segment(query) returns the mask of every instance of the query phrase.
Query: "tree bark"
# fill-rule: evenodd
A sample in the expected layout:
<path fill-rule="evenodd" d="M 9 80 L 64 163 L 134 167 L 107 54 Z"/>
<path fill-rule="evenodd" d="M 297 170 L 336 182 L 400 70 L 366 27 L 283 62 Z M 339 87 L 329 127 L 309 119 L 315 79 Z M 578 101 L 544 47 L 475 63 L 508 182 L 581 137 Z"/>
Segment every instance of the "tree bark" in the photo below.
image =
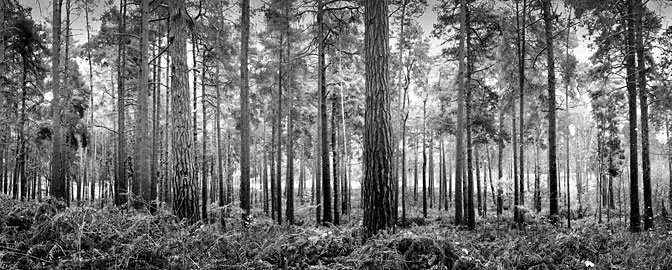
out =
<path fill-rule="evenodd" d="M 646 87 L 646 81 L 647 71 L 645 62 L 644 31 L 643 19 L 645 7 L 641 0 L 634 0 L 635 10 L 635 24 L 636 38 L 635 42 L 637 61 L 638 83 L 637 83 L 640 101 L 640 109 L 641 113 L 640 117 L 642 157 L 642 177 L 644 208 L 644 229 L 647 230 L 653 229 L 654 223 L 653 219 L 654 217 L 652 205 L 651 176 L 651 165 L 649 151 L 648 94 Z"/>
<path fill-rule="evenodd" d="M 240 193 L 241 207 L 245 212 L 241 215 L 246 222 L 250 213 L 250 159 L 250 146 L 249 91 L 248 66 L 248 60 L 250 21 L 250 0 L 241 0 L 241 7 L 242 12 L 241 17 L 241 54 L 240 63 L 241 89 L 240 93 L 241 111 L 241 116 L 240 120 L 241 128 L 241 137 L 240 164 L 241 168 L 240 183 Z"/>
<path fill-rule="evenodd" d="M 148 27 L 149 7 L 149 0 L 142 0 L 141 23 L 142 27 L 141 34 L 140 55 L 141 53 L 140 74 L 139 82 L 140 88 L 137 97 L 137 108 L 135 120 L 135 139 L 134 152 L 133 189 L 134 200 L 141 199 L 133 204 L 136 209 L 144 208 L 144 206 L 151 201 L 150 192 L 150 165 L 151 159 L 149 159 L 151 148 L 149 137 L 148 104 L 149 86 L 149 45 L 149 31 Z"/>
<path fill-rule="evenodd" d="M 207 207 L 208 203 L 208 167 L 209 169 L 207 154 L 207 144 L 208 140 L 207 125 L 207 106 L 205 80 L 206 69 L 205 56 L 205 47 L 202 53 L 201 79 L 202 83 L 201 92 L 202 122 L 201 126 L 202 132 L 201 167 L 201 213 L 201 217 L 203 221 L 207 221 L 208 219 Z"/>
<path fill-rule="evenodd" d="M 327 111 L 327 106 L 326 101 L 327 97 L 326 80 L 325 73 L 326 69 L 325 62 L 325 49 L 326 47 L 324 33 L 324 5 L 323 0 L 318 0 L 318 11 L 317 15 L 318 33 L 318 85 L 320 96 L 320 116 L 321 128 L 320 132 L 321 144 L 320 152 L 321 156 L 321 160 L 323 208 L 323 217 L 322 221 L 325 223 L 331 223 L 333 220 L 333 214 L 332 210 L 329 162 Z"/>
<path fill-rule="evenodd" d="M 276 126 L 277 133 L 276 172 L 276 183 L 274 192 L 277 199 L 275 211 L 277 215 L 276 220 L 281 226 L 282 222 L 282 190 L 281 192 L 282 161 L 282 94 L 284 84 L 283 80 L 286 75 L 284 71 L 284 60 L 283 50 L 285 33 L 281 31 L 279 38 L 280 48 L 278 66 L 278 92 L 277 101 L 278 103 L 276 119 L 277 119 Z"/>
<path fill-rule="evenodd" d="M 337 226 L 340 222 L 340 217 L 338 208 L 339 206 L 339 168 L 338 137 L 338 125 L 336 122 L 338 111 L 338 97 L 332 92 L 332 106 L 331 123 L 332 161 L 332 168 L 334 204 L 334 219 L 333 223 Z"/>
<path fill-rule="evenodd" d="M 475 219 L 474 194 L 473 160 L 472 155 L 473 150 L 472 133 L 472 115 L 471 108 L 472 104 L 473 88 L 471 82 L 471 78 L 473 71 L 474 52 L 473 52 L 471 44 L 471 27 L 470 10 L 467 2 L 465 20 L 466 29 L 470 30 L 466 33 L 465 42 L 467 56 L 466 63 L 466 72 L 464 81 L 465 85 L 465 102 L 466 146 L 467 162 L 466 166 L 467 172 L 466 207 L 467 217 L 466 224 L 469 230 L 475 230 Z"/>
<path fill-rule="evenodd" d="M 545 28 L 546 47 L 547 57 L 548 97 L 548 151 L 550 202 L 550 215 L 553 221 L 557 220 L 558 210 L 558 188 L 556 142 L 556 113 L 555 86 L 556 82 L 555 77 L 555 68 L 553 26 L 553 15 L 551 9 L 551 0 L 544 0 L 542 3 Z"/>
<path fill-rule="evenodd" d="M 459 53 L 458 76 L 458 99 L 456 137 L 456 146 L 455 157 L 456 155 L 455 172 L 455 225 L 459 225 L 463 223 L 463 193 L 464 147 L 464 110 L 465 102 L 464 98 L 465 90 L 465 81 L 466 59 L 467 23 L 467 0 L 460 0 L 460 12 L 461 16 Z"/>
<path fill-rule="evenodd" d="M 126 160 L 127 156 L 126 151 L 126 141 L 125 136 L 126 132 L 125 125 L 125 106 L 126 102 L 125 83 L 125 67 L 126 63 L 125 54 L 125 41 L 124 34 L 126 30 L 125 28 L 126 6 L 126 0 L 120 0 L 120 8 L 121 18 L 118 42 L 118 68 L 117 81 L 118 85 L 117 102 L 118 123 L 117 124 L 118 131 L 117 136 L 118 141 L 117 144 L 118 149 L 117 154 L 117 175 L 115 178 L 115 203 L 117 206 L 121 206 L 127 202 L 128 196 L 126 170 Z"/>
<path fill-rule="evenodd" d="M 422 192 L 423 214 L 423 218 L 427 218 L 428 214 L 427 205 L 427 150 L 426 152 L 427 144 L 426 118 L 426 113 L 427 109 L 426 107 L 427 99 L 427 95 L 426 93 L 423 103 L 423 119 L 422 150 L 422 154 L 423 158 L 422 163 Z"/>
<path fill-rule="evenodd" d="M 174 159 L 173 182 L 174 191 L 173 200 L 174 212 L 179 219 L 186 219 L 192 224 L 199 219 L 198 197 L 195 189 L 196 183 L 194 171 L 194 161 L 192 155 L 193 140 L 190 134 L 190 114 L 192 110 L 189 105 L 188 76 L 186 43 L 186 24 L 187 14 L 184 0 L 171 1 L 170 9 L 172 29 L 171 33 L 170 56 L 172 60 L 171 98 L 172 110 L 171 116 L 173 125 L 172 148 L 172 155 Z"/>
<path fill-rule="evenodd" d="M 364 40 L 365 56 L 365 68 L 366 88 L 364 146 L 364 154 L 363 158 L 364 168 L 363 194 L 364 212 L 364 225 L 367 231 L 367 235 L 371 236 L 381 230 L 386 230 L 394 225 L 393 192 L 394 171 L 393 160 L 392 135 L 390 104 L 389 73 L 389 41 L 388 0 L 364 0 L 365 10 L 365 36 Z"/>
<path fill-rule="evenodd" d="M 287 54 L 286 61 L 287 65 L 286 69 L 287 77 L 286 83 L 287 95 L 288 118 L 287 131 L 287 148 L 286 152 L 287 158 L 286 185 L 287 202 L 286 216 L 288 224 L 294 224 L 294 159 L 293 116 L 293 103 L 294 91 L 291 86 L 292 81 L 291 64 L 291 49 L 290 36 L 289 9 L 292 3 L 285 5 L 285 16 L 287 17 L 286 28 L 285 30 L 287 39 L 286 46 Z"/>
<path fill-rule="evenodd" d="M 625 56 L 625 63 L 627 76 L 626 83 L 628 94 L 628 105 L 629 135 L 630 169 L 630 232 L 638 232 L 641 230 L 640 225 L 640 221 L 638 177 L 638 164 L 637 141 L 637 98 L 636 63 L 635 56 L 636 52 L 635 39 L 635 17 L 634 19 L 635 4 L 634 0 L 627 3 L 627 11 L 622 15 L 623 20 L 626 24 L 625 43 L 626 47 Z"/>

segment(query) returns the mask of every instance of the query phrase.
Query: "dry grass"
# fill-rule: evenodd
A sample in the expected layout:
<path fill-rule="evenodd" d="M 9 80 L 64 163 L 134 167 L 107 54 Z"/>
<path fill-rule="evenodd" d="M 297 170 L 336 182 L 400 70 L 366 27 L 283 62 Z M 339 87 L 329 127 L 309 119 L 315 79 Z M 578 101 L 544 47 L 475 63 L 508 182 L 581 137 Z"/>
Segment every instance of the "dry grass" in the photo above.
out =
<path fill-rule="evenodd" d="M 113 207 L 98 209 L 87 207 L 66 208 L 60 203 L 53 201 L 23 203 L 0 196 L 0 269 L 581 269 L 592 263 L 595 269 L 664 269 L 672 264 L 672 233 L 660 225 L 657 231 L 635 234 L 588 220 L 574 222 L 575 230 L 567 231 L 531 217 L 527 226 L 523 230 L 513 229 L 507 218 L 482 220 L 475 232 L 466 231 L 448 224 L 449 218 L 438 211 L 432 211 L 430 219 L 415 218 L 407 228 L 399 229 L 393 234 L 382 233 L 364 242 L 358 216 L 344 217 L 345 224 L 337 227 L 317 227 L 311 221 L 313 208 L 297 207 L 298 216 L 305 221 L 303 226 L 278 226 L 258 211 L 253 212 L 258 219 L 246 229 L 239 220 L 229 219 L 226 231 L 216 224 L 187 224 L 179 221 L 164 209 L 153 215 L 131 211 L 122 212 Z"/>

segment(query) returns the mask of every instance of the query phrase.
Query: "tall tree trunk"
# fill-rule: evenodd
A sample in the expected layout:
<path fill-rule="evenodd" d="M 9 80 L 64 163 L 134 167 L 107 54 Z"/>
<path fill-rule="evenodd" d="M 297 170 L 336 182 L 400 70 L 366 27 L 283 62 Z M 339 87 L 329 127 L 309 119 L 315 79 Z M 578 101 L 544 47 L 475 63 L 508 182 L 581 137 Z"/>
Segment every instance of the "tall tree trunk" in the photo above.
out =
<path fill-rule="evenodd" d="M 568 123 L 565 136 L 566 148 L 566 194 L 567 198 L 566 202 L 567 212 L 567 219 L 568 229 L 572 230 L 571 229 L 571 212 L 570 189 L 570 160 L 569 156 L 570 150 L 570 134 L 569 125 Z M 570 75 L 566 73 L 565 88 L 565 99 L 566 111 L 567 119 L 570 120 L 569 109 L 569 93 Z M 566 61 L 570 60 L 569 49 L 570 45 L 569 41 L 571 26 L 571 11 L 568 16 L 568 22 L 566 42 Z M 569 63 L 566 64 L 569 66 Z"/>
<path fill-rule="evenodd" d="M 551 8 L 551 0 L 542 1 L 545 26 L 546 50 L 547 54 L 548 94 L 548 151 L 550 202 L 550 215 L 553 220 L 557 220 L 558 210 L 558 189 L 556 142 L 556 123 L 555 78 L 554 39 L 553 34 L 553 16 Z"/>
<path fill-rule="evenodd" d="M 172 201 L 172 196 L 171 183 L 173 174 L 172 142 L 172 133 L 170 128 L 174 125 L 171 122 L 170 112 L 172 110 L 170 102 L 172 92 L 170 88 L 172 75 L 170 58 L 168 54 L 166 57 L 166 71 L 165 84 L 166 86 L 165 113 L 164 117 L 165 121 L 164 127 L 166 144 L 164 156 L 165 156 L 165 163 L 164 165 L 165 171 L 162 179 L 161 196 L 166 204 L 170 204 Z M 167 31 L 166 40 L 166 47 L 170 46 L 170 26 L 171 24 L 169 15 L 166 24 L 166 33 Z"/>
<path fill-rule="evenodd" d="M 192 155 L 193 140 L 190 135 L 190 109 L 188 86 L 188 71 L 186 58 L 187 54 L 186 45 L 186 24 L 187 14 L 184 0 L 176 0 L 170 2 L 171 19 L 172 29 L 171 33 L 170 56 L 172 60 L 171 73 L 171 95 L 173 132 L 172 141 L 172 155 L 174 159 L 173 185 L 174 189 L 173 200 L 174 211 L 177 217 L 181 219 L 185 218 L 192 223 L 199 219 L 198 197 L 195 189 L 196 183 L 194 168 L 194 161 Z"/>
<path fill-rule="evenodd" d="M 665 121 L 666 133 L 666 141 L 667 139 L 666 145 L 667 151 L 668 173 L 668 205 L 671 206 L 671 210 L 672 208 L 672 137 L 670 137 L 670 122 L 669 115 L 666 115 Z"/>
<path fill-rule="evenodd" d="M 466 202 L 467 216 L 466 224 L 469 230 L 475 230 L 474 186 L 473 167 L 473 159 L 472 154 L 473 150 L 472 133 L 472 112 L 471 108 L 472 104 L 473 89 L 471 81 L 471 77 L 473 72 L 474 58 L 474 53 L 471 44 L 471 31 L 467 31 L 465 39 L 467 57 L 466 62 L 466 72 L 464 80 L 465 86 L 465 101 L 466 145 L 467 162 L 466 166 L 467 170 L 467 187 L 466 192 L 467 198 Z M 465 23 L 467 29 L 471 29 L 470 9 L 467 3 L 466 10 L 467 8 Z"/>
<path fill-rule="evenodd" d="M 95 151 L 95 143 L 96 139 L 94 130 L 93 129 L 93 108 L 94 104 L 93 95 L 93 72 L 92 57 L 91 53 L 92 49 L 90 46 L 87 50 L 87 58 L 89 70 L 89 92 L 90 96 L 89 105 L 89 109 L 88 130 L 90 135 L 91 141 L 94 147 L 94 153 Z M 90 196 L 91 202 L 95 202 L 95 185 L 94 168 L 95 154 L 90 158 L 88 163 L 85 161 L 86 166 L 85 173 L 90 173 L 91 177 L 90 192 Z M 88 1 L 84 1 L 84 6 L 85 18 L 86 24 L 87 42 L 90 42 L 90 27 L 89 10 Z M 40 185 L 37 186 L 41 189 L 41 177 L 39 177 L 40 181 Z M 0 58 L 0 62 L 2 62 L 1 56 Z M 85 159 L 89 156 L 85 155 Z M 39 193 L 40 197 L 41 197 L 41 192 Z M 1 18 L 0 21 L 4 21 Z M 4 72 L 1 69 L 0 72 Z"/>
<path fill-rule="evenodd" d="M 339 161 L 338 148 L 338 125 L 336 122 L 338 111 L 338 97 L 332 92 L 332 106 L 331 123 L 332 161 L 332 169 L 334 201 L 334 224 L 338 225 L 340 222 L 340 217 L 338 208 L 339 204 L 339 172 L 338 167 Z"/>
<path fill-rule="evenodd" d="M 426 152 L 427 144 L 426 118 L 426 114 L 427 108 L 426 109 L 427 97 L 427 93 L 423 101 L 423 119 L 422 150 L 422 154 L 423 158 L 422 163 L 422 193 L 423 213 L 423 217 L 426 218 L 428 217 L 427 202 L 427 150 Z"/>
<path fill-rule="evenodd" d="M 418 170 L 419 148 L 420 136 L 414 136 L 416 137 L 414 151 L 415 149 L 414 169 L 414 181 L 413 198 L 415 203 L 417 203 L 418 197 L 418 183 L 419 179 Z"/>
<path fill-rule="evenodd" d="M 478 213 L 482 218 L 483 216 L 483 197 L 481 192 L 482 186 L 481 187 L 480 169 L 480 165 L 481 165 L 479 157 L 478 146 L 476 146 L 478 145 L 474 146 L 474 154 L 476 173 L 476 185 L 477 203 L 477 207 Z"/>
<path fill-rule="evenodd" d="M 14 199 L 27 200 L 29 199 L 28 186 L 28 181 L 26 171 L 26 160 L 27 152 L 25 133 L 25 127 L 27 119 L 26 112 L 27 86 L 27 74 L 28 70 L 27 67 L 28 56 L 22 56 L 22 72 L 20 86 L 21 84 L 21 100 L 20 117 L 17 129 L 18 129 L 18 133 L 17 137 L 18 147 L 16 159 L 16 172 L 15 177 L 19 183 L 20 193 L 15 190 Z M 78 189 L 80 189 L 82 185 L 78 185 Z M 81 192 L 77 194 L 81 197 Z"/>
<path fill-rule="evenodd" d="M 274 117 L 272 123 L 272 127 L 270 149 L 271 154 L 270 157 L 270 171 L 271 193 L 271 217 L 274 221 L 277 217 L 277 209 L 279 200 L 276 187 L 277 186 L 276 169 L 276 159 L 275 155 L 276 147 L 275 142 L 276 144 L 276 134 L 277 126 L 276 121 L 278 121 L 277 117 Z"/>
<path fill-rule="evenodd" d="M 134 204 L 137 209 L 141 208 L 151 201 L 150 192 L 150 162 L 154 162 L 149 159 L 151 148 L 149 137 L 148 104 L 149 86 L 149 58 L 149 39 L 148 19 L 149 15 L 149 0 L 142 0 L 141 23 L 142 27 L 141 34 L 140 55 L 141 53 L 140 74 L 139 82 L 140 88 L 137 97 L 137 108 L 135 120 L 135 141 L 134 150 L 133 191 L 134 199 L 140 199 L 141 201 Z"/>
<path fill-rule="evenodd" d="M 282 159 L 282 92 L 284 85 L 283 79 L 286 75 L 284 71 L 284 60 L 283 50 L 285 33 L 281 31 L 279 38 L 280 49 L 278 67 L 279 65 L 278 80 L 278 92 L 277 101 L 278 103 L 276 119 L 277 140 L 276 165 L 276 183 L 274 192 L 277 199 L 276 210 L 277 217 L 276 218 L 278 224 L 282 224 L 282 190 L 281 192 Z"/>
<path fill-rule="evenodd" d="M 221 116 L 221 101 L 222 103 L 221 94 L 221 90 L 219 82 L 219 65 L 216 65 L 216 79 L 215 83 L 216 99 L 216 107 L 215 105 L 216 113 L 215 117 L 216 125 L 217 149 L 218 183 L 218 205 L 221 209 L 225 206 L 226 200 L 227 187 L 224 176 L 223 158 L 222 151 L 222 147 Z M 220 223 L 224 225 L 225 211 L 221 210 L 220 217 Z"/>
<path fill-rule="evenodd" d="M 626 26 L 625 41 L 626 47 L 625 56 L 626 74 L 627 72 L 626 82 L 628 93 L 628 111 L 629 129 L 630 175 L 630 232 L 640 232 L 640 221 L 638 175 L 637 132 L 637 96 L 636 65 L 635 56 L 636 52 L 635 39 L 635 20 L 634 18 L 635 4 L 634 0 L 627 3 L 627 11 L 622 15 L 624 23 Z"/>
<path fill-rule="evenodd" d="M 318 11 L 317 15 L 318 33 L 318 84 L 320 99 L 320 109 L 319 109 L 321 128 L 320 132 L 321 144 L 320 152 L 321 156 L 322 187 L 323 197 L 323 217 L 322 221 L 325 223 L 331 223 L 333 220 L 333 213 L 332 211 L 329 162 L 328 141 L 327 107 L 326 101 L 327 97 L 326 80 L 325 73 L 326 69 L 325 62 L 325 49 L 326 45 L 324 39 L 324 5 L 323 0 L 318 0 Z"/>
<path fill-rule="evenodd" d="M 526 40 L 525 27 L 527 12 L 526 13 L 527 1 L 523 0 L 521 24 L 519 25 L 520 32 L 519 67 L 519 118 L 520 124 L 519 129 L 520 135 L 519 144 L 519 175 L 520 177 L 518 181 L 519 189 L 519 205 L 524 206 L 525 204 L 525 192 L 524 179 L 525 175 L 524 164 L 525 160 L 524 153 L 525 141 L 524 118 L 524 92 L 525 70 L 525 48 Z M 518 212 L 519 223 L 524 222 L 524 212 Z"/>
<path fill-rule="evenodd" d="M 540 181 L 540 177 L 539 158 L 540 160 L 539 152 L 540 144 L 539 140 L 536 139 L 540 137 L 540 135 L 536 135 L 535 142 L 534 140 L 535 148 L 535 152 L 534 173 L 535 177 L 534 186 L 534 209 L 535 209 L 537 213 L 541 212 L 541 196 Z"/>
<path fill-rule="evenodd" d="M 265 214 L 269 216 L 269 186 L 268 179 L 269 181 L 268 168 L 268 155 L 269 149 L 266 134 L 266 129 L 265 118 L 262 118 L 262 125 L 263 129 L 262 133 L 263 143 L 262 141 L 263 149 L 263 167 L 262 171 L 263 175 L 262 183 L 263 187 L 262 186 L 263 192 L 263 209 Z M 219 107 L 218 110 L 219 112 Z"/>
<path fill-rule="evenodd" d="M 503 172 L 503 162 L 504 140 L 504 109 L 500 107 L 499 122 L 498 132 L 497 147 L 497 156 L 498 164 L 497 171 L 498 175 L 497 196 L 496 207 L 498 216 L 503 214 L 503 201 L 502 194 L 503 196 L 502 184 L 504 175 Z"/>
<path fill-rule="evenodd" d="M 150 199 L 153 201 L 150 204 L 150 210 L 154 213 L 158 207 L 157 203 L 159 199 L 158 194 L 158 186 L 159 176 L 161 172 L 161 166 L 163 158 L 162 152 L 159 152 L 162 147 L 162 141 L 163 135 L 160 127 L 161 115 L 160 117 L 161 103 L 161 83 L 161 57 L 159 54 L 161 46 L 161 37 L 155 37 L 156 45 L 153 55 L 157 58 L 157 64 L 153 67 L 152 94 L 153 98 L 152 123 L 152 153 L 150 175 Z"/>
<path fill-rule="evenodd" d="M 350 195 L 349 188 L 350 190 L 349 176 L 348 178 L 349 159 L 347 137 L 347 133 L 345 119 L 345 107 L 344 109 L 345 99 L 342 84 L 340 88 L 340 98 L 342 129 L 342 156 L 341 160 L 342 168 L 341 167 L 343 177 L 341 182 L 343 183 L 342 188 L 342 210 L 341 208 L 343 214 L 348 214 L 350 209 L 349 201 Z M 342 67 L 339 63 L 339 69 Z"/>
<path fill-rule="evenodd" d="M 429 201 L 429 208 L 433 208 L 434 206 L 435 194 L 434 190 L 435 186 L 435 181 L 434 158 L 434 147 L 435 149 L 434 140 L 434 136 L 433 131 L 430 130 L 429 143 L 429 183 L 428 187 Z"/>
<path fill-rule="evenodd" d="M 458 99 L 456 137 L 456 146 L 455 157 L 456 155 L 455 172 L 455 225 L 459 225 L 463 223 L 463 196 L 462 192 L 464 179 L 463 180 L 464 160 L 464 110 L 465 102 L 464 98 L 465 90 L 466 55 L 467 27 L 467 0 L 460 0 L 460 12 L 461 16 L 459 49 L 458 82 Z"/>
<path fill-rule="evenodd" d="M 286 26 L 287 43 L 286 45 L 287 55 L 286 64 L 287 62 L 286 72 L 288 76 L 286 81 L 288 114 L 287 140 L 287 146 L 286 153 L 287 157 L 286 186 L 287 199 L 286 214 L 287 222 L 290 224 L 294 224 L 294 159 L 293 116 L 293 103 L 294 92 L 291 86 L 292 79 L 291 66 L 291 57 L 290 28 L 289 19 L 287 19 Z M 287 4 L 285 8 L 285 16 L 289 17 L 289 9 L 291 4 Z"/>
<path fill-rule="evenodd" d="M 202 53 L 201 79 L 202 83 L 201 92 L 202 122 L 201 126 L 202 132 L 201 166 L 201 174 L 202 172 L 201 181 L 201 217 L 204 222 L 208 220 L 207 208 L 208 202 L 208 167 L 209 169 L 207 154 L 207 144 L 208 140 L 207 125 L 207 106 L 205 80 L 206 69 L 205 56 L 206 52 L 205 47 Z"/>
<path fill-rule="evenodd" d="M 249 91 L 248 66 L 248 60 L 250 21 L 250 0 L 241 0 L 241 6 L 242 13 L 241 16 L 241 54 L 240 63 L 241 89 L 240 93 L 241 111 L 241 119 L 240 117 L 241 130 L 240 171 L 241 169 L 240 182 L 240 193 L 241 207 L 245 212 L 241 215 L 246 222 L 250 213 L 250 159 L 250 130 Z"/>
<path fill-rule="evenodd" d="M 125 136 L 126 132 L 125 125 L 125 106 L 126 102 L 125 83 L 125 67 L 126 63 L 125 54 L 125 41 L 124 34 L 126 30 L 125 28 L 126 6 L 126 0 L 120 0 L 120 7 L 121 19 L 118 42 L 118 68 L 117 81 L 118 85 L 117 102 L 118 121 L 117 126 L 118 130 L 117 135 L 118 140 L 117 145 L 118 149 L 117 154 L 117 175 L 115 178 L 115 203 L 118 207 L 124 205 L 128 199 L 127 194 L 126 160 L 127 156 L 126 151 L 126 141 Z"/>
<path fill-rule="evenodd" d="M 393 203 L 393 196 L 392 191 L 394 176 L 392 136 L 390 106 L 389 71 L 389 43 L 388 0 L 364 0 L 365 12 L 364 16 L 365 20 L 365 68 L 366 88 L 364 146 L 363 162 L 364 166 L 363 196 L 364 212 L 364 225 L 367 231 L 367 235 L 371 236 L 381 230 L 386 230 L 394 225 Z"/>
<path fill-rule="evenodd" d="M 651 176 L 651 165 L 649 151 L 649 135 L 648 112 L 648 93 L 646 87 L 646 77 L 647 73 L 645 55 L 643 21 L 645 7 L 641 0 L 634 0 L 634 9 L 636 38 L 635 42 L 637 61 L 638 82 L 637 83 L 640 101 L 640 107 L 641 115 L 640 117 L 642 157 L 642 177 L 644 208 L 644 230 L 653 229 L 654 224 L 653 219 L 654 217 L 652 205 Z"/>

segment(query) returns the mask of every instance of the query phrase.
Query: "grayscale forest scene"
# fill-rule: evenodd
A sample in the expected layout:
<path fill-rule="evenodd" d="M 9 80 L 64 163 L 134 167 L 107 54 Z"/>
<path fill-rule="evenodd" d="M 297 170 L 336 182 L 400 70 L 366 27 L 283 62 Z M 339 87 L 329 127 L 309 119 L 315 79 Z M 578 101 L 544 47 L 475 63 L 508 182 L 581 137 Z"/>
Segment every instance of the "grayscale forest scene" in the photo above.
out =
<path fill-rule="evenodd" d="M 672 61 L 672 0 L 0 0 L 0 269 L 491 269 L 672 269 Z"/>

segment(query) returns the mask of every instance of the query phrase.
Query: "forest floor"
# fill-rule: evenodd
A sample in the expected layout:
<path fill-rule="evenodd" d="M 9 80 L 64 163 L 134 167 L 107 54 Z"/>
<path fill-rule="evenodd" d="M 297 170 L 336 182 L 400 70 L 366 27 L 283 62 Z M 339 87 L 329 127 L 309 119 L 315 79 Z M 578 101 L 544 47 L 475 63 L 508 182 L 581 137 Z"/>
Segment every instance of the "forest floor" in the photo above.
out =
<path fill-rule="evenodd" d="M 191 225 L 178 221 L 169 212 L 162 210 L 153 215 L 132 210 L 120 211 L 114 207 L 94 208 L 86 206 L 65 208 L 63 204 L 54 201 L 36 202 L 18 202 L 0 194 L 0 269 L 589 269 L 669 269 L 672 265 L 672 226 L 659 222 L 656 230 L 637 234 L 628 233 L 622 224 L 598 224 L 592 217 L 573 221 L 573 230 L 549 224 L 545 219 L 528 216 L 524 229 L 515 229 L 507 211 L 504 217 L 480 219 L 475 232 L 452 226 L 445 211 L 431 210 L 429 219 L 409 218 L 410 225 L 405 228 L 397 228 L 395 233 L 377 235 L 367 241 L 362 241 L 361 210 L 356 209 L 351 216 L 345 216 L 341 226 L 315 226 L 313 207 L 297 206 L 297 220 L 304 221 L 302 226 L 277 225 L 256 208 L 253 212 L 257 218 L 245 228 L 240 220 L 235 218 L 227 219 L 227 228 L 223 229 L 218 221 L 212 224 L 198 223 Z"/>

